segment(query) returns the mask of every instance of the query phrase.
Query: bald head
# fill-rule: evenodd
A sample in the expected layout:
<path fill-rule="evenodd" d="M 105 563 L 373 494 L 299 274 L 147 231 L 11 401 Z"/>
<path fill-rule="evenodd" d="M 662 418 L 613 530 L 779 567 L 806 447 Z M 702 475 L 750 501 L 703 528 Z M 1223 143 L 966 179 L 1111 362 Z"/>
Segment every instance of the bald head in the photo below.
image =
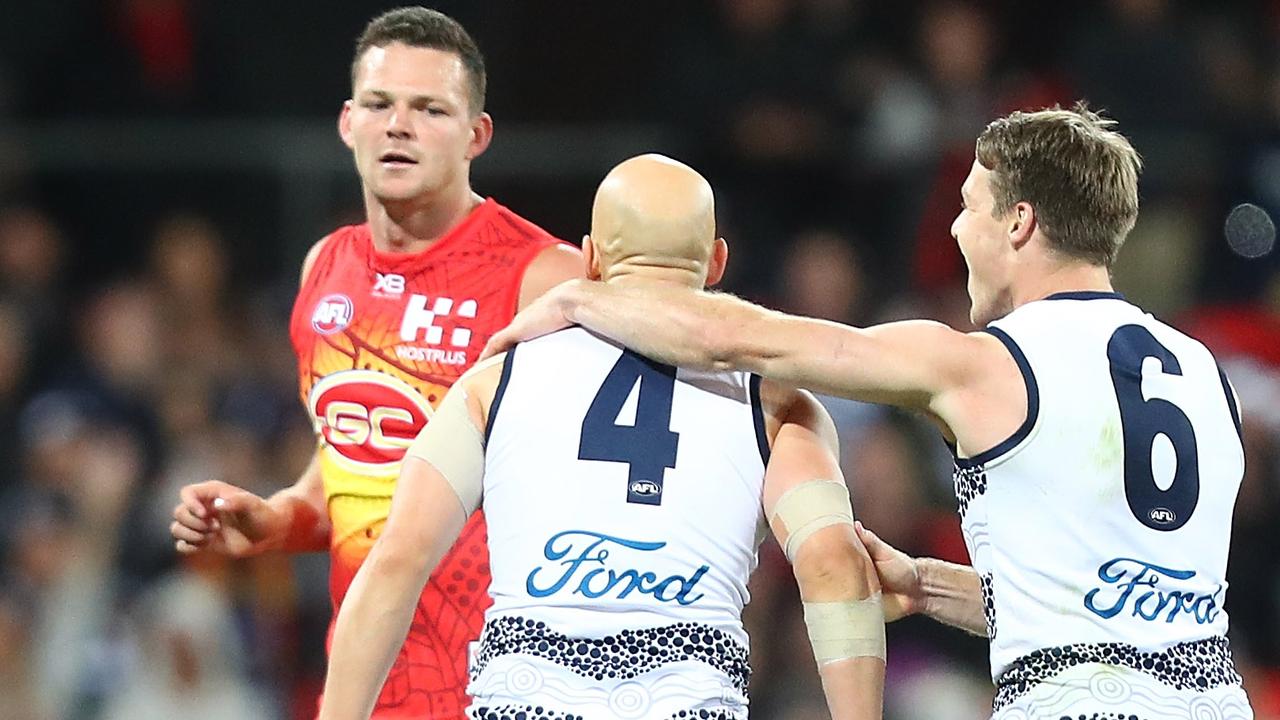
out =
<path fill-rule="evenodd" d="M 663 275 L 698 287 L 706 281 L 716 250 L 713 191 L 705 178 L 688 166 L 661 155 L 648 154 L 631 158 L 614 167 L 601 183 L 595 197 L 590 238 L 596 252 L 599 273 L 605 280 L 625 274 Z"/>

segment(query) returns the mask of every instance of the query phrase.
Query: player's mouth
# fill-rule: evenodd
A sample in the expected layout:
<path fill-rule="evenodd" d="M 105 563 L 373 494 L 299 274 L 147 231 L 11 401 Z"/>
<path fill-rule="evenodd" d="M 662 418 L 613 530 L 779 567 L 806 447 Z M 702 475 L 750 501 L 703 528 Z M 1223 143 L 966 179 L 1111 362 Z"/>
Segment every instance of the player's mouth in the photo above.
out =
<path fill-rule="evenodd" d="M 398 151 L 388 151 L 379 156 L 379 161 L 382 166 L 389 168 L 406 168 L 418 164 L 418 161 L 410 155 L 406 153 Z"/>

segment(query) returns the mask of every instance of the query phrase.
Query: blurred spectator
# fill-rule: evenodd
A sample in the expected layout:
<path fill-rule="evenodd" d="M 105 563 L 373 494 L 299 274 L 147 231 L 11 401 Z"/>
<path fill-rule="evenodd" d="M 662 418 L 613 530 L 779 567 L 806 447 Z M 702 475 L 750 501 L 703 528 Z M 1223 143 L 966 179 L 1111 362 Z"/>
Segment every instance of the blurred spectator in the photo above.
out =
<path fill-rule="evenodd" d="M 803 232 L 796 236 L 785 251 L 779 279 L 781 290 L 778 294 L 780 308 L 793 313 L 855 324 L 865 324 L 864 306 L 869 294 L 864 269 L 857 256 L 853 241 L 834 230 L 816 229 Z"/>
<path fill-rule="evenodd" d="M 33 652 L 30 626 L 32 609 L 25 604 L 10 590 L 0 591 L 0 697 L 5 699 L 0 705 L 0 720 L 51 720 L 53 716 L 36 689 L 29 658 Z"/>
<path fill-rule="evenodd" d="M 25 326 L 29 355 L 35 360 L 33 368 L 40 376 L 64 349 L 68 280 L 66 266 L 66 243 L 60 231 L 49 216 L 33 207 L 17 205 L 0 210 L 0 298 L 17 312 L 17 320 Z"/>
<path fill-rule="evenodd" d="M 18 421 L 20 409 L 29 389 L 32 360 L 31 334 L 17 306 L 0 300 L 0 457 L 9 458 L 10 462 L 0 464 L 0 499 L 15 486 L 21 469 L 15 459 L 19 457 L 20 427 Z"/>
<path fill-rule="evenodd" d="M 121 683 L 113 688 L 104 705 L 102 720 L 158 720 L 181 717 L 197 720 L 239 720 L 272 716 L 265 698 L 248 683 L 244 675 L 246 669 L 229 602 L 218 588 L 193 573 L 181 572 L 160 580 L 134 608 L 131 641 L 135 656 Z"/>

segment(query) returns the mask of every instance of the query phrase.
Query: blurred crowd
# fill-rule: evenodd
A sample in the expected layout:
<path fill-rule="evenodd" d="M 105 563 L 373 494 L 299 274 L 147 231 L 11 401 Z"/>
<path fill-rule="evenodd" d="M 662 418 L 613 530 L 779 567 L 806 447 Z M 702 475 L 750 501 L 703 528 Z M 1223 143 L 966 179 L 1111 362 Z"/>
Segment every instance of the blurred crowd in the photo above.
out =
<path fill-rule="evenodd" d="M 1280 213 L 1280 1 L 1101 0 L 1064 3 L 837 0 L 681 0 L 470 3 L 429 3 L 464 22 L 490 61 L 490 109 L 503 126 L 578 128 L 621 122 L 659 124 L 673 141 L 667 151 L 703 171 L 716 186 L 720 229 L 732 248 L 727 289 L 789 311 L 857 324 L 921 316 L 969 328 L 964 264 L 948 233 L 977 132 L 997 114 L 1084 99 L 1116 118 L 1145 158 L 1141 217 L 1117 263 L 1116 289 L 1211 346 L 1241 395 L 1248 464 L 1234 522 L 1228 598 L 1232 647 L 1260 718 L 1280 718 L 1280 448 L 1280 252 L 1249 258 L 1223 236 L 1226 212 L 1243 201 Z M 89 174 L 0 162 L 0 484 L 0 720 L 309 718 L 322 677 L 328 608 L 326 557 L 265 557 L 243 562 L 177 558 L 167 532 L 178 486 L 214 477 L 266 494 L 293 481 L 315 448 L 300 400 L 286 326 L 302 250 L 282 247 L 270 196 L 241 202 L 259 178 L 146 172 L 114 165 Z M 5 128 L 88 118 L 331 118 L 348 93 L 351 38 L 387 3 L 349 2 L 330 8 L 299 0 L 22 0 L 7 6 L 0 30 L 0 150 L 9 142 Z M 946 448 L 919 419 L 874 406 L 829 399 L 841 432 L 844 469 L 862 522 L 902 550 L 964 562 Z M 890 626 L 886 718 L 985 718 L 992 694 L 983 640 L 914 618 Z M 746 618 L 753 642 L 753 717 L 785 720 L 826 716 L 786 559 L 770 544 L 762 548 Z M 581 237 L 597 177 L 565 177 L 538 187 L 496 177 L 477 188 L 567 239 Z M 355 184 L 317 228 L 360 217 Z"/>

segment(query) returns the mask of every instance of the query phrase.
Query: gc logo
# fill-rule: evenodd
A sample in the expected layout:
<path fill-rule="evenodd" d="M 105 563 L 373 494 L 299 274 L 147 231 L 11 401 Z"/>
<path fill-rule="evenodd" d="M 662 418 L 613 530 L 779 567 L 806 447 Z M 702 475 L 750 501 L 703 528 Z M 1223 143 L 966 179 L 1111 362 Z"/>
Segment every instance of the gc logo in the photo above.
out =
<path fill-rule="evenodd" d="M 336 453 L 341 461 L 357 471 L 373 471 L 400 460 L 431 415 L 432 410 L 420 393 L 407 383 L 391 375 L 369 370 L 348 370 L 330 375 L 317 382 L 310 392 L 309 407 L 318 432 Z"/>

